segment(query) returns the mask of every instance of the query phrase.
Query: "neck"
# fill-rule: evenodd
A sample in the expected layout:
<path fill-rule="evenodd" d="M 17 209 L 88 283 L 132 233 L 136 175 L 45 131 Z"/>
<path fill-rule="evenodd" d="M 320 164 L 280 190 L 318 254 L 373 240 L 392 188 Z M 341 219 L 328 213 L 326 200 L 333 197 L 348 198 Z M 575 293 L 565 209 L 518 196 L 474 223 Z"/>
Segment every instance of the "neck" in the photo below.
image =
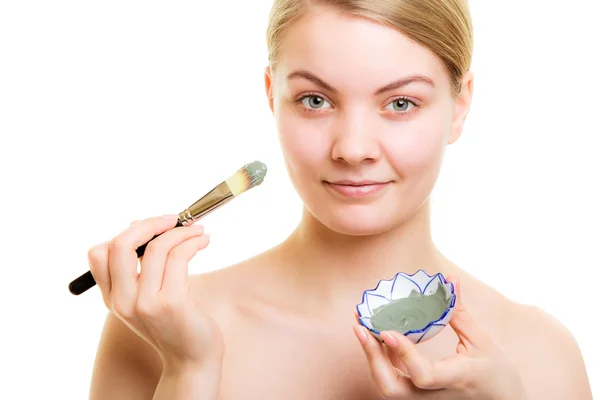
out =
<path fill-rule="evenodd" d="M 430 275 L 440 272 L 445 276 L 456 272 L 456 267 L 441 255 L 433 243 L 430 230 L 430 205 L 428 200 L 419 210 L 408 219 L 388 231 L 376 235 L 360 236 L 350 236 L 331 231 L 305 209 L 301 222 L 298 227 L 280 248 L 286 266 L 280 273 L 287 275 L 292 283 L 304 294 L 314 295 L 316 299 L 345 297 L 344 293 L 356 297 L 356 293 L 362 294 L 363 290 L 374 288 L 379 280 L 392 278 L 397 272 L 405 272 L 411 274 L 422 268 Z"/>

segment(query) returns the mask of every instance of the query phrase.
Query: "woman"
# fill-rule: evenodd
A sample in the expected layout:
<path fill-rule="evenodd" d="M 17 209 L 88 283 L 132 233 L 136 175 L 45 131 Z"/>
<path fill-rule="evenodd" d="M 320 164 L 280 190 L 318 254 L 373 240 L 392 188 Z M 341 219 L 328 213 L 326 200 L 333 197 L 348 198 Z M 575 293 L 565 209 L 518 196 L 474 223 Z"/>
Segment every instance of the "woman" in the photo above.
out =
<path fill-rule="evenodd" d="M 293 234 L 276 247 L 227 269 L 188 278 L 187 262 L 209 242 L 201 226 L 171 229 L 177 216 L 159 217 L 137 222 L 111 240 L 89 251 L 90 266 L 110 312 L 98 350 L 91 390 L 92 399 L 409 399 L 592 399 L 585 369 L 578 346 L 564 327 L 538 309 L 514 303 L 460 269 L 437 250 L 430 235 L 429 198 L 437 178 L 446 146 L 458 140 L 474 94 L 471 71 L 472 29 L 466 0 L 358 0 L 334 1 L 275 0 L 268 31 L 269 65 L 265 73 L 266 92 L 275 118 L 289 175 L 304 204 L 303 219 Z M 417 346 L 395 332 L 383 333 L 383 346 L 357 324 L 353 310 L 363 290 L 400 271 L 412 273 L 421 268 L 448 276 L 458 289 L 459 303 L 450 325 L 434 338 Z M 161 232 L 167 232 L 149 244 L 137 275 L 135 248 Z"/>

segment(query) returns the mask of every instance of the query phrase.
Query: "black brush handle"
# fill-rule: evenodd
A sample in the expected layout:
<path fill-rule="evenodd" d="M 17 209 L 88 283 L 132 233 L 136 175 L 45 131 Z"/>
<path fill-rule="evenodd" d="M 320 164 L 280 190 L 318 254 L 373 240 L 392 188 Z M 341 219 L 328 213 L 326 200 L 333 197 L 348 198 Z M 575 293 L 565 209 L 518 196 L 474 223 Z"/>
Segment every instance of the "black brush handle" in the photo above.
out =
<path fill-rule="evenodd" d="M 97 284 L 90 270 L 86 272 L 74 280 L 69 284 L 69 291 L 74 295 L 80 295 Z M 136 251 L 138 258 L 143 256 L 147 247 L 148 243 L 156 238 L 162 234 L 158 234 L 160 235 L 156 235 L 146 243 L 138 247 Z M 174 228 L 185 226 L 178 220 Z"/>

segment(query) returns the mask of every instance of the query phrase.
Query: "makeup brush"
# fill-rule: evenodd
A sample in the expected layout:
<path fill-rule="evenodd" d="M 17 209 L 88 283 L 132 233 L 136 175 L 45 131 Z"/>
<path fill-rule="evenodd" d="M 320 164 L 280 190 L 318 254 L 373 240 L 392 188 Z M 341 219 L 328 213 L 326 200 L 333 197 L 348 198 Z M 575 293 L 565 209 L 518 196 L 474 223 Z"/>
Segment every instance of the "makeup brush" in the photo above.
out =
<path fill-rule="evenodd" d="M 178 220 L 174 228 L 191 225 L 199 219 L 211 212 L 215 210 L 246 191 L 262 183 L 267 171 L 266 165 L 258 161 L 254 161 L 245 165 L 232 175 L 186 209 L 179 214 Z M 93 287 L 96 283 L 90 271 L 89 271 L 74 280 L 69 284 L 69 290 L 73 295 L 78 295 Z M 149 242 L 137 248 L 136 252 L 139 258 L 144 254 L 146 247 Z M 156 235 L 150 241 L 154 239 L 161 235 Z"/>

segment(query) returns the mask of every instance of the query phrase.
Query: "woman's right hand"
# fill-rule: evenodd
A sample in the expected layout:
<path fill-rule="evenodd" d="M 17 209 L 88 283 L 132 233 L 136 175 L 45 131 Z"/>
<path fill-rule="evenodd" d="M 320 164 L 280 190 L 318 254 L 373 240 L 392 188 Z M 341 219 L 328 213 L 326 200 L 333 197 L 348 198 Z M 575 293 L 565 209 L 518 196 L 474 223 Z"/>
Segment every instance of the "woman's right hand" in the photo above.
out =
<path fill-rule="evenodd" d="M 221 333 L 217 325 L 195 300 L 190 291 L 188 280 L 188 263 L 198 251 L 204 249 L 210 241 L 202 226 L 174 227 L 177 222 L 177 215 L 151 218 L 137 222 L 111 240 L 91 248 L 88 253 L 91 272 L 101 290 L 105 304 L 120 320 L 157 350 L 163 362 L 163 367 L 173 371 L 203 368 L 207 362 L 221 362 L 223 354 L 223 342 Z M 147 245 L 144 256 L 139 258 L 141 272 L 137 272 L 138 260 L 136 249 L 158 234 L 162 234 Z"/>

